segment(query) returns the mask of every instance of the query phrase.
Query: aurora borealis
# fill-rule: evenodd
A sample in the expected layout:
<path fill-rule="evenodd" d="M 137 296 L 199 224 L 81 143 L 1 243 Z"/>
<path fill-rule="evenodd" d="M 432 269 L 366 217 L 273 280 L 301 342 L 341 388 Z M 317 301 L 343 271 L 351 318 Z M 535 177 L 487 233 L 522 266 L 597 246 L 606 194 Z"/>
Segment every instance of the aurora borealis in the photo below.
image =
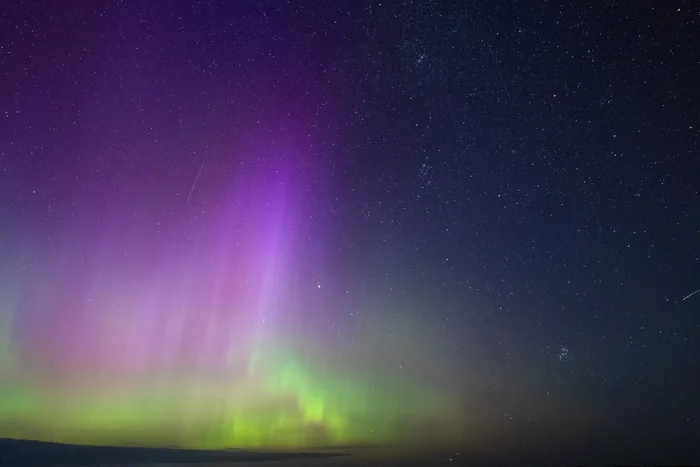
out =
<path fill-rule="evenodd" d="M 569 2 L 559 7 L 536 1 L 298 0 L 171 0 L 46 2 L 6 2 L 0 9 L 0 438 L 97 445 L 81 452 L 126 452 L 126 446 L 217 450 L 347 452 L 390 456 L 474 459 L 534 460 L 532 465 L 662 464 L 698 464 L 700 340 L 698 231 L 698 73 L 697 8 L 687 2 Z M 0 441 L 0 462 L 16 462 L 40 443 Z M 38 454 L 36 466 L 53 463 Z"/>
<path fill-rule="evenodd" d="M 304 255 L 296 254 L 306 188 L 297 173 L 302 169 L 295 148 L 281 145 L 265 152 L 266 160 L 280 159 L 279 166 L 265 169 L 242 164 L 229 184 L 233 188 L 221 205 L 186 228 L 169 229 L 156 222 L 136 224 L 111 218 L 107 204 L 103 217 L 82 219 L 68 213 L 66 235 L 51 242 L 51 253 L 25 250 L 43 260 L 9 282 L 3 290 L 3 345 L 1 415 L 4 435 L 86 443 L 161 443 L 203 448 L 239 447 L 292 448 L 394 441 L 412 430 L 411 423 L 435 419 L 447 423 L 453 406 L 443 389 L 397 369 L 383 374 L 377 371 L 392 356 L 368 340 L 369 326 L 345 327 L 345 335 L 324 336 L 325 321 L 311 313 L 306 329 L 299 325 L 302 307 L 321 291 L 321 284 L 300 284 L 294 269 Z M 404 341 L 402 352 L 408 356 L 419 351 Z M 115 204 L 138 201 L 133 196 L 121 195 Z M 15 259 L 24 265 L 31 260 L 16 254 Z M 305 286 L 311 298 L 300 292 Z M 181 210 L 188 210 L 183 198 Z"/>
<path fill-rule="evenodd" d="M 444 375 L 448 362 L 425 341 L 428 331 L 407 317 L 386 319 L 397 307 L 357 293 L 357 281 L 371 266 L 355 255 L 334 254 L 344 243 L 341 224 L 327 216 L 337 198 L 329 156 L 343 136 L 329 126 L 330 114 L 349 107 L 342 100 L 328 101 L 327 93 L 343 93 L 347 88 L 321 68 L 324 53 L 310 61 L 271 60 L 251 46 L 215 50 L 235 55 L 229 62 L 212 56 L 208 66 L 227 62 L 226 83 L 208 83 L 200 68 L 187 65 L 204 57 L 190 34 L 212 33 L 184 21 L 183 5 L 169 9 L 172 16 L 157 19 L 150 7 L 132 12 L 144 20 L 133 24 L 128 8 L 99 11 L 91 21 L 107 29 L 105 33 L 70 26 L 81 8 L 61 10 L 61 20 L 48 10 L 37 14 L 37 26 L 64 38 L 54 43 L 42 41 L 36 53 L 47 54 L 46 72 L 28 81 L 14 81 L 22 100 L 17 111 L 26 138 L 4 134 L 3 141 L 21 145 L 16 166 L 18 180 L 4 170 L 1 186 L 4 196 L 0 304 L 2 357 L 0 375 L 0 436 L 78 443 L 227 448 L 294 448 L 407 441 L 429 424 L 436 436 L 448 440 L 459 433 L 458 392 L 445 378 L 426 380 L 425 375 Z M 45 81 L 48 99 L 24 92 Z M 82 60 L 57 79 L 52 73 L 73 60 Z M 72 80 L 77 76 L 87 86 L 76 88 Z M 50 113 L 49 100 L 62 111 Z M 233 74 L 244 58 L 249 64 Z M 242 42 L 257 40 L 257 32 Z"/>

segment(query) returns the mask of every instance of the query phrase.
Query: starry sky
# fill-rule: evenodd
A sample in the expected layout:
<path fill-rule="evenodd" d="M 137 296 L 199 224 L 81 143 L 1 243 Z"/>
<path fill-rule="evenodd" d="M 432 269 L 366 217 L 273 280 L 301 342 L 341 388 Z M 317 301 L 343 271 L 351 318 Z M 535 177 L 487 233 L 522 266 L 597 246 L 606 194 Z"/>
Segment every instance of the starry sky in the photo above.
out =
<path fill-rule="evenodd" d="M 139 2 L 10 2 L 0 14 L 0 436 L 88 444 L 170 446 L 198 448 L 300 448 L 345 445 L 503 447 L 534 450 L 617 437 L 698 438 L 700 431 L 700 297 L 700 274 L 699 49 L 700 8 L 688 1 L 537 2 L 533 1 L 179 1 L 146 0 Z"/>

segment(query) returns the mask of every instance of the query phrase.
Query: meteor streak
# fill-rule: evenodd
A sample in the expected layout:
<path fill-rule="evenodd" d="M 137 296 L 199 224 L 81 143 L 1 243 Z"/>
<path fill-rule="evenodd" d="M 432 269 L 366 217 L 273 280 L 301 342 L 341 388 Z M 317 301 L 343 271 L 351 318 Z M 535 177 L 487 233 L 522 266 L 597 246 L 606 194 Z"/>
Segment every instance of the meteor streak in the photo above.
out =
<path fill-rule="evenodd" d="M 697 290 L 686 296 L 681 300 L 684 301 L 691 297 L 699 292 L 700 292 L 700 289 Z"/>
<path fill-rule="evenodd" d="M 188 204 L 190 199 L 196 184 L 203 168 L 203 165 L 205 164 L 202 164 L 195 179 L 188 196 L 186 204 L 187 202 Z"/>

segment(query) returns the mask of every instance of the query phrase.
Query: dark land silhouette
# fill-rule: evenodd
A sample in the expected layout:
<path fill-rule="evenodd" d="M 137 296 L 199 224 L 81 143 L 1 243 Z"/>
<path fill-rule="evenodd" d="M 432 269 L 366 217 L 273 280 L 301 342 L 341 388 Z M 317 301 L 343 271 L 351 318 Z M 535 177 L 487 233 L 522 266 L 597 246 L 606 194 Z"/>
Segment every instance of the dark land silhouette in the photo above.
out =
<path fill-rule="evenodd" d="M 44 467 L 48 465 L 55 467 L 69 467 L 107 465 L 150 464 L 198 464 L 244 462 L 255 462 L 326 458 L 344 455 L 340 453 L 304 452 L 261 452 L 245 450 L 192 450 L 168 448 L 88 446 L 24 440 L 0 439 L 0 467 Z"/>

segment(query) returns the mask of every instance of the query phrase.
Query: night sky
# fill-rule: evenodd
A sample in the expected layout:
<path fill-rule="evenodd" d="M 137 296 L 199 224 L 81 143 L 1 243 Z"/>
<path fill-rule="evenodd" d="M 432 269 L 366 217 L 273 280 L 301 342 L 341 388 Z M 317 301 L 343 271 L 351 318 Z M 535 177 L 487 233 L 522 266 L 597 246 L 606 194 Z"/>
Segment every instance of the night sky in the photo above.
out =
<path fill-rule="evenodd" d="M 447 447 L 483 452 L 507 447 L 532 452 L 598 440 L 668 438 L 700 443 L 700 292 L 700 232 L 700 8 L 691 1 L 262 1 L 142 1 L 134 2 L 8 2 L 0 8 L 0 436 L 86 444 L 172 446 L 199 448 L 297 448 L 356 445 Z"/>

